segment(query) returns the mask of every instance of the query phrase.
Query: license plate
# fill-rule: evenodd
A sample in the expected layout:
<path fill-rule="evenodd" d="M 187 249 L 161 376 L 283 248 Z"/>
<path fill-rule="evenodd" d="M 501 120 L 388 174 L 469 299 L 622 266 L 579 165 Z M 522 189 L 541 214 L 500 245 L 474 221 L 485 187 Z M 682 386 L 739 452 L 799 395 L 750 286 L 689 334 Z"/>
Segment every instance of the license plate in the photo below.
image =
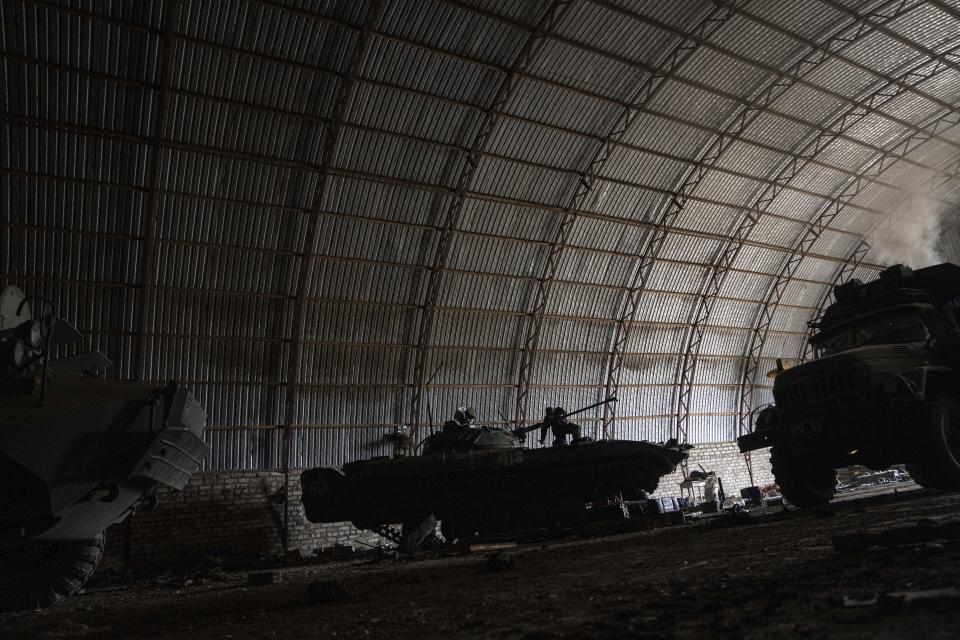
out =
<path fill-rule="evenodd" d="M 821 431 L 823 430 L 823 424 L 819 421 L 807 421 L 791 424 L 786 428 L 786 432 L 791 436 L 800 436 Z"/>

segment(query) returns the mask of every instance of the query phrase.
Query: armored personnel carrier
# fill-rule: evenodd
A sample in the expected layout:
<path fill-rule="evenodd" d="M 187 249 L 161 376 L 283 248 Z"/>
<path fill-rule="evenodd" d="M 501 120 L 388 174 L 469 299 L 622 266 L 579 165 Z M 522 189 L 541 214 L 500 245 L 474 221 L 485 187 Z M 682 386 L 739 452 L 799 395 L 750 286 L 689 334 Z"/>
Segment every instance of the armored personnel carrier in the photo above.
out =
<path fill-rule="evenodd" d="M 97 351 L 60 358 L 51 356 L 82 337 L 69 323 L 57 317 L 49 300 L 25 297 L 21 290 L 11 285 L 0 294 L 0 528 L 0 611 L 48 606 L 78 591 L 95 570 L 103 550 L 105 528 L 129 515 L 134 508 L 153 506 L 157 487 L 182 488 L 208 451 L 201 434 L 207 420 L 204 410 L 188 391 L 172 383 L 164 387 L 104 380 L 98 374 L 112 363 Z"/>
<path fill-rule="evenodd" d="M 378 458 L 347 463 L 342 469 L 316 468 L 302 473 L 303 500 L 306 516 L 312 522 L 350 521 L 358 528 L 376 531 L 410 548 L 415 547 L 432 533 L 437 519 L 441 521 L 441 532 L 447 541 L 470 536 L 547 527 L 558 524 L 576 525 L 584 521 L 586 501 L 625 491 L 654 491 L 661 477 L 669 473 L 688 455 L 678 447 L 634 441 L 591 441 L 584 437 L 570 444 L 537 449 L 523 448 L 524 433 L 544 426 L 539 423 L 516 431 L 495 428 L 467 426 L 438 432 L 427 439 L 422 456 Z M 401 532 L 391 534 L 391 524 L 402 524 Z"/>
<path fill-rule="evenodd" d="M 788 501 L 803 508 L 827 504 L 835 494 L 836 468 L 857 464 L 880 470 L 902 462 L 918 484 L 950 492 L 960 487 L 960 266 L 945 263 L 914 271 L 899 264 L 882 272 L 874 282 L 851 281 L 835 287 L 835 302 L 826 309 L 810 340 L 815 359 L 777 374 L 774 384 L 775 405 L 760 412 L 755 431 L 738 439 L 741 452 L 770 447 L 774 477 Z"/>

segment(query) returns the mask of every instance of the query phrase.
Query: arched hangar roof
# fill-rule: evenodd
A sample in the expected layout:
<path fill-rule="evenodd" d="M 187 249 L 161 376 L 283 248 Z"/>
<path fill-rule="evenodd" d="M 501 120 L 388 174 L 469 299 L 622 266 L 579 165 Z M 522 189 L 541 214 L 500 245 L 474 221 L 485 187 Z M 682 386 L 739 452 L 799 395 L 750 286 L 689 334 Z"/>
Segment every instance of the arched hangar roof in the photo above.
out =
<path fill-rule="evenodd" d="M 620 404 L 582 416 L 594 433 L 659 440 L 678 434 L 693 442 L 731 439 L 770 396 L 765 374 L 775 358 L 796 359 L 833 283 L 854 275 L 867 278 L 894 261 L 933 259 L 931 236 L 955 209 L 960 145 L 960 3 L 955 0 L 680 1 L 640 0 L 144 0 L 139 2 L 3 0 L 0 10 L 0 262 L 4 280 L 50 296 L 116 364 L 114 376 L 162 381 L 174 377 L 194 389 L 209 410 L 214 468 L 280 465 L 286 425 L 292 466 L 336 462 L 377 451 L 382 435 L 399 423 L 426 428 L 462 404 L 473 404 L 487 422 L 536 419 L 545 405 L 584 406 L 615 392 Z"/>

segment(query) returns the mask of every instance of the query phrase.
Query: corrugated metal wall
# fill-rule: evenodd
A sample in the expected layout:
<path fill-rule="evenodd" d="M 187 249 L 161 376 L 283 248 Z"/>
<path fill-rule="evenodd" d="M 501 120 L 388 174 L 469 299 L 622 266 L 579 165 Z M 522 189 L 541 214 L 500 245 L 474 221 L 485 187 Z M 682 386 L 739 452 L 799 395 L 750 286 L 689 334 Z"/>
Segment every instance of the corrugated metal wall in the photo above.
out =
<path fill-rule="evenodd" d="M 744 390 L 753 389 L 751 409 L 771 400 L 766 372 L 776 359 L 801 355 L 808 321 L 863 238 L 872 246 L 853 275 L 866 279 L 902 257 L 905 228 L 922 245 L 956 211 L 960 69 L 960 1 L 731 2 L 418 0 L 358 1 L 161 0 L 132 2 L 0 0 L 0 269 L 3 280 L 47 296 L 117 363 L 112 376 L 162 381 L 174 377 L 193 388 L 210 412 L 211 469 L 279 467 L 285 455 L 281 427 L 290 425 L 290 465 L 333 464 L 386 451 L 382 436 L 398 424 L 440 422 L 458 405 L 473 404 L 487 423 L 525 413 L 533 421 L 546 405 L 588 405 L 616 387 L 621 398 L 610 435 L 665 440 L 682 424 L 690 442 L 729 440 L 742 427 Z M 582 417 L 589 431 L 602 436 L 603 408 Z M 957 259 L 948 241 L 941 253 Z"/>

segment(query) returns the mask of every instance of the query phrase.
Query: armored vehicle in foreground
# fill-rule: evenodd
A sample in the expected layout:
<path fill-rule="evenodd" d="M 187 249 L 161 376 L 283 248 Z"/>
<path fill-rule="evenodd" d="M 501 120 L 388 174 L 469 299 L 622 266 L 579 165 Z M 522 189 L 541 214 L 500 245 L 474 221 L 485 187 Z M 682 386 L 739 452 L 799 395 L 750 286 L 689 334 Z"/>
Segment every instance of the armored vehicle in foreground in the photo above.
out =
<path fill-rule="evenodd" d="M 376 531 L 412 548 L 432 533 L 437 518 L 441 521 L 441 531 L 447 541 L 478 535 L 583 523 L 586 502 L 600 497 L 635 490 L 654 492 L 661 476 L 670 473 L 687 455 L 680 448 L 635 441 L 591 441 L 583 437 L 571 444 L 530 450 L 521 446 L 525 433 L 543 427 L 541 423 L 515 431 L 484 427 L 471 427 L 436 433 L 427 439 L 422 456 L 378 458 L 347 463 L 340 471 L 330 468 L 307 469 L 301 476 L 305 514 L 312 523 L 350 521 L 358 528 Z M 388 526 L 393 524 L 403 524 L 399 535 Z"/>
<path fill-rule="evenodd" d="M 91 352 L 55 359 L 50 355 L 82 337 L 76 329 L 54 315 L 52 304 L 43 299 L 27 298 L 17 287 L 9 286 L 0 295 L 0 611 L 47 606 L 78 591 L 95 570 L 103 550 L 105 528 L 129 515 L 135 507 L 155 504 L 154 492 L 158 487 L 182 488 L 207 454 L 202 435 L 206 413 L 189 392 L 171 383 L 165 387 L 104 380 L 96 374 L 111 363 L 101 353 Z"/>
<path fill-rule="evenodd" d="M 948 491 L 960 490 L 960 305 L 960 266 L 946 263 L 915 270 L 899 265 L 883 271 L 877 280 L 866 283 L 855 280 L 835 287 L 835 303 L 826 309 L 810 340 L 815 359 L 777 374 L 774 385 L 775 405 L 761 411 L 754 432 L 738 439 L 741 452 L 770 447 L 773 473 L 786 499 L 801 508 L 826 504 L 834 496 L 837 468 L 857 464 L 880 470 L 901 462 L 920 485 Z"/>

